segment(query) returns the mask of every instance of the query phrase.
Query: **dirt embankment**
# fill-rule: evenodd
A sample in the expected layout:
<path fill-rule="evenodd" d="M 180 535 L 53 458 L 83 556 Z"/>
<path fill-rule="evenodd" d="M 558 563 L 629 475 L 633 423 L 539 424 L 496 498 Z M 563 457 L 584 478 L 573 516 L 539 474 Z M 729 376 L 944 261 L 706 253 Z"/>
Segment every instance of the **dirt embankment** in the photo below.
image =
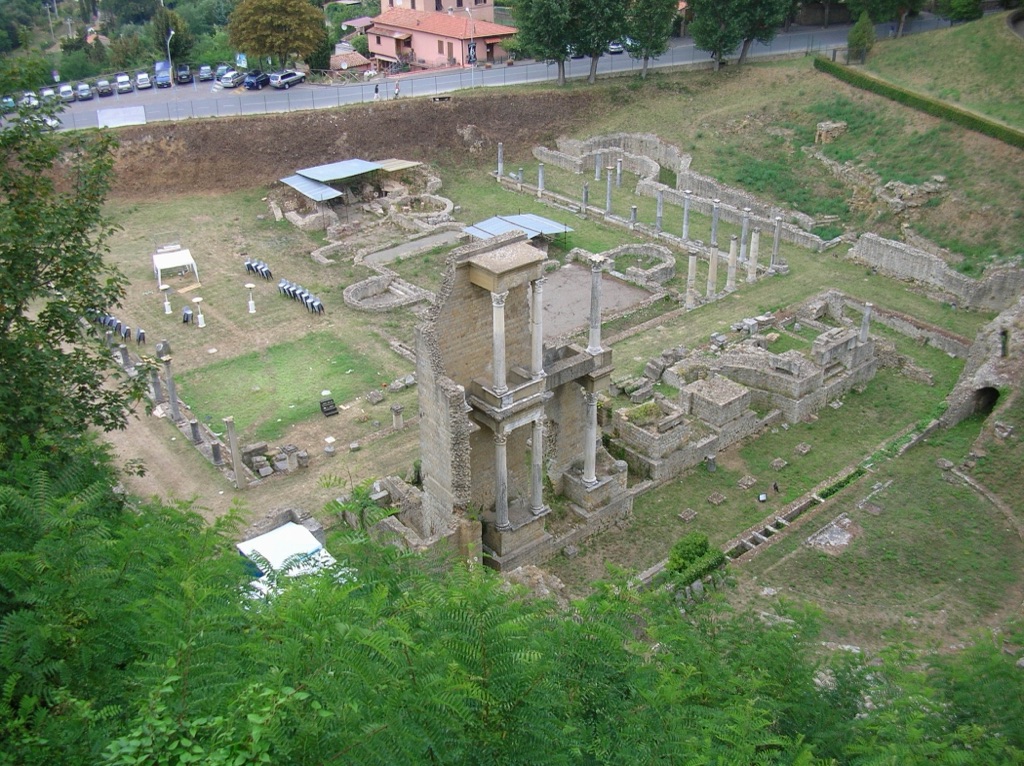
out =
<path fill-rule="evenodd" d="M 450 102 L 436 103 L 428 99 L 408 99 L 395 102 L 265 116 L 154 123 L 120 130 L 113 195 L 151 199 L 158 195 L 213 192 L 258 187 L 292 174 L 295 169 L 353 158 L 374 160 L 396 158 L 451 164 L 496 162 L 496 144 L 501 141 L 510 153 L 548 142 L 592 117 L 601 100 L 594 92 L 570 91 L 557 93 L 456 95 Z"/>

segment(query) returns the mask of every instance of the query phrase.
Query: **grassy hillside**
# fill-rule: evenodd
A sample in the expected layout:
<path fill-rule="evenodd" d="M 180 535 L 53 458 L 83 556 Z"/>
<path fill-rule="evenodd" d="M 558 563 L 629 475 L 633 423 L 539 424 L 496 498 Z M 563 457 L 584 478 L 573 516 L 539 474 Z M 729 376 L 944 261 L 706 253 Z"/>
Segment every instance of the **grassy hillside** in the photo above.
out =
<path fill-rule="evenodd" d="M 1024 41 L 1010 30 L 1007 24 L 1008 13 L 1002 13 L 951 28 L 912 36 L 896 41 L 880 41 L 867 61 L 867 69 L 889 81 L 978 112 L 1020 128 L 1024 127 Z"/>

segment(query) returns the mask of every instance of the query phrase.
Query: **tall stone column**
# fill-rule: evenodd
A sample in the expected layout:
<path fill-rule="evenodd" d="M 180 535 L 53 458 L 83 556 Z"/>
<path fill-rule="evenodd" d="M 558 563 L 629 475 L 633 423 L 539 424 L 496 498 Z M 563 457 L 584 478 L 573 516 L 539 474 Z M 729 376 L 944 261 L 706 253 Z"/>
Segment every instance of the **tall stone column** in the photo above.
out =
<path fill-rule="evenodd" d="M 689 220 L 691 197 L 692 192 L 689 188 L 684 191 L 683 219 L 682 230 L 682 239 L 686 242 L 689 238 Z"/>
<path fill-rule="evenodd" d="M 707 283 L 707 298 L 711 298 L 717 293 L 717 276 L 719 253 L 717 245 L 711 245 L 709 251 L 709 263 Z"/>
<path fill-rule="evenodd" d="M 616 162 L 616 188 L 621 188 L 622 168 L 622 159 L 617 157 Z"/>
<path fill-rule="evenodd" d="M 232 462 L 232 468 L 235 478 L 235 486 L 239 489 L 246 489 L 247 483 L 244 478 L 244 467 L 242 463 L 233 416 L 229 416 L 222 419 L 225 425 Z"/>
<path fill-rule="evenodd" d="M 606 203 L 605 210 L 606 214 L 611 214 L 612 208 L 612 167 L 609 166 L 606 170 Z"/>
<path fill-rule="evenodd" d="M 542 196 L 545 189 L 544 178 L 544 164 L 539 162 L 538 167 L 538 196 Z"/>
<path fill-rule="evenodd" d="M 742 211 L 741 230 L 740 240 L 739 261 L 746 264 L 747 256 L 747 241 L 751 208 L 745 206 Z"/>
<path fill-rule="evenodd" d="M 631 230 L 637 222 L 638 218 L 637 214 L 638 208 L 636 205 L 632 205 L 630 214 L 629 223 Z"/>
<path fill-rule="evenodd" d="M 493 384 L 494 392 L 500 396 L 508 391 L 506 376 L 506 349 L 505 334 L 504 305 L 508 295 L 508 291 L 499 293 L 491 293 L 492 307 L 492 326 Z"/>
<path fill-rule="evenodd" d="M 664 206 L 664 198 L 663 191 L 659 190 L 656 197 L 656 217 L 655 226 L 656 232 L 660 233 L 662 230 Z"/>
<path fill-rule="evenodd" d="M 697 263 L 697 253 L 691 250 L 688 260 L 688 270 L 686 300 L 685 304 L 686 310 L 693 310 L 696 306 L 696 291 L 695 286 Z"/>
<path fill-rule="evenodd" d="M 781 231 L 782 217 L 777 215 L 775 218 L 775 224 L 773 244 L 771 258 L 771 267 L 774 267 L 778 261 Z"/>
<path fill-rule="evenodd" d="M 396 404 L 391 406 L 391 410 L 393 418 L 393 430 L 400 431 L 404 429 L 404 405 Z"/>
<path fill-rule="evenodd" d="M 730 249 L 728 261 L 726 292 L 730 292 L 735 291 L 736 287 L 737 251 L 737 239 L 736 235 L 732 235 L 730 242 Z"/>
<path fill-rule="evenodd" d="M 546 278 L 539 278 L 532 283 L 531 328 L 531 373 L 535 378 L 544 376 L 543 361 L 543 288 Z"/>
<path fill-rule="evenodd" d="M 171 357 L 167 356 L 160 360 L 164 363 L 166 384 L 171 412 L 171 416 L 174 423 L 179 423 L 182 419 L 176 394 L 176 389 L 173 378 L 171 368 Z"/>
<path fill-rule="evenodd" d="M 150 370 L 152 395 L 154 404 L 160 404 L 163 400 L 163 393 L 158 369 L 153 366 Z"/>
<path fill-rule="evenodd" d="M 710 243 L 717 246 L 717 234 L 720 209 L 720 199 L 715 198 L 711 201 L 713 202 L 712 209 L 711 236 Z"/>
<path fill-rule="evenodd" d="M 587 352 L 593 356 L 602 352 L 601 341 L 601 310 L 600 306 L 601 296 L 602 267 L 604 259 L 599 257 L 594 257 L 590 259 L 592 275 L 589 326 L 589 335 Z"/>
<path fill-rule="evenodd" d="M 498 179 L 502 178 L 504 174 L 504 160 L 503 143 L 498 141 L 497 152 L 497 175 Z"/>
<path fill-rule="evenodd" d="M 598 394 L 593 392 L 586 392 L 584 396 L 586 405 L 584 445 L 584 463 L 582 481 L 586 486 L 591 487 L 597 484 L 596 471 L 597 425 L 597 408 Z"/>
<path fill-rule="evenodd" d="M 594 180 L 599 181 L 601 177 L 602 157 L 601 153 L 597 153 L 595 156 L 595 171 Z"/>
<path fill-rule="evenodd" d="M 869 327 L 870 319 L 873 307 L 873 303 L 867 302 L 865 305 L 865 309 L 863 314 L 859 337 L 859 341 L 865 344 L 868 340 L 869 334 Z"/>
<path fill-rule="evenodd" d="M 496 518 L 496 528 L 500 531 L 507 531 L 511 529 L 511 525 L 509 521 L 508 490 L 507 461 L 507 434 L 500 432 L 494 434 L 495 452 L 495 464 L 496 496 L 495 504 Z"/>
<path fill-rule="evenodd" d="M 756 282 L 756 275 L 759 251 L 760 229 L 756 227 L 751 234 L 751 240 L 749 258 L 747 266 L 747 282 L 752 283 Z"/>
<path fill-rule="evenodd" d="M 589 205 L 589 185 L 585 182 L 582 189 L 582 202 L 581 215 L 585 218 L 587 214 Z"/>
<path fill-rule="evenodd" d="M 543 460 L 544 438 L 544 419 L 543 415 L 533 422 L 531 449 L 531 513 L 535 516 L 539 516 L 544 512 L 543 493 Z"/>

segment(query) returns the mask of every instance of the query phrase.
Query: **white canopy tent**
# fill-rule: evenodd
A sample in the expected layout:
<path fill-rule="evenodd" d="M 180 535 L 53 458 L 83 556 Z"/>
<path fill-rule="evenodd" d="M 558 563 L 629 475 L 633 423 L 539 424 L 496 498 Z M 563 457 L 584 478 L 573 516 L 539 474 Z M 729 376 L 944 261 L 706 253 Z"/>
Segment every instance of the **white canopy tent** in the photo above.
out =
<path fill-rule="evenodd" d="M 166 271 L 178 271 L 187 270 L 194 274 L 197 284 L 199 280 L 198 269 L 190 250 L 175 246 L 174 248 L 168 247 L 159 248 L 152 256 L 154 274 L 157 280 L 158 290 L 161 285 L 165 284 L 161 274 Z"/>

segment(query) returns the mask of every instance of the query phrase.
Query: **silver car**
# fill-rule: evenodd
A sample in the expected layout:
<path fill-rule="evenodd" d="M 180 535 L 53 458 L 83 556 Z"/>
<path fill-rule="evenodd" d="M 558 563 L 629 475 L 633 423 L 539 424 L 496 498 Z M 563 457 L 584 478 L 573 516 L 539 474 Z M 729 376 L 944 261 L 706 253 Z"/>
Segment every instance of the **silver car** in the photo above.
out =
<path fill-rule="evenodd" d="M 220 84 L 226 88 L 233 88 L 238 86 L 244 82 L 245 78 L 245 74 L 236 70 L 229 70 L 220 78 Z"/>

